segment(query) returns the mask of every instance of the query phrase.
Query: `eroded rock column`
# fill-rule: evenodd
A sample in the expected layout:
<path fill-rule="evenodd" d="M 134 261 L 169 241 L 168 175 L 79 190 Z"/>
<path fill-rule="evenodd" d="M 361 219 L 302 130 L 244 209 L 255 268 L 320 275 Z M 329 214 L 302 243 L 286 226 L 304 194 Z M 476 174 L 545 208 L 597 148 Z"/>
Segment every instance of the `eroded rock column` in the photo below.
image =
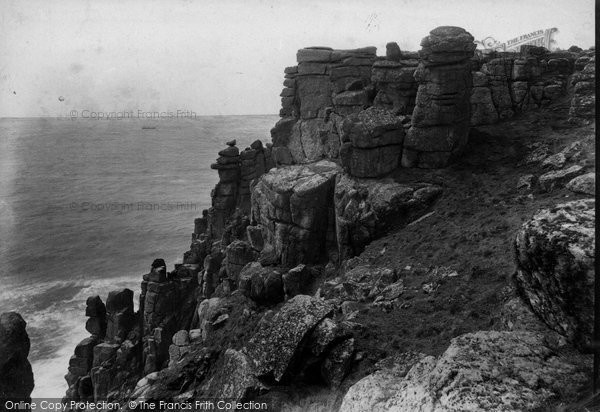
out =
<path fill-rule="evenodd" d="M 437 168 L 447 166 L 452 156 L 460 153 L 467 143 L 471 110 L 470 98 L 472 89 L 471 58 L 476 47 L 473 36 L 462 28 L 449 26 L 443 26 L 433 30 L 421 42 L 422 48 L 419 53 L 421 61 L 414 77 L 419 83 L 415 108 L 412 119 L 412 125 L 404 141 L 404 149 L 401 164 L 405 167 Z"/>

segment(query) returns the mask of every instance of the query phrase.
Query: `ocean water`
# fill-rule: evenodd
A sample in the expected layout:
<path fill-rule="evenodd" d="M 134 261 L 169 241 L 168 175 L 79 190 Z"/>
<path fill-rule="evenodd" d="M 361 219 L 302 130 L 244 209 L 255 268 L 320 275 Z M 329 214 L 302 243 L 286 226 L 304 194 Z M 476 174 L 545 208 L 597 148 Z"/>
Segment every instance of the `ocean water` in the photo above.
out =
<path fill-rule="evenodd" d="M 0 312 L 16 310 L 25 318 L 31 342 L 30 361 L 34 369 L 35 387 L 32 396 L 60 398 L 65 394 L 68 360 L 78 342 L 89 335 L 85 330 L 85 299 L 98 293 L 104 301 L 110 290 L 128 287 L 134 291 L 136 306 L 143 273 L 147 273 L 153 258 L 164 258 L 171 270 L 189 247 L 194 219 L 210 206 L 210 191 L 218 180 L 217 172 L 209 168 L 226 141 L 236 139 L 241 150 L 255 140 L 270 141 L 269 130 L 277 120 L 277 115 L 262 116 L 220 116 L 154 121 L 155 129 L 142 129 L 149 122 L 138 119 L 104 120 L 32 118 L 26 119 L 0 119 L 0 308 Z"/>

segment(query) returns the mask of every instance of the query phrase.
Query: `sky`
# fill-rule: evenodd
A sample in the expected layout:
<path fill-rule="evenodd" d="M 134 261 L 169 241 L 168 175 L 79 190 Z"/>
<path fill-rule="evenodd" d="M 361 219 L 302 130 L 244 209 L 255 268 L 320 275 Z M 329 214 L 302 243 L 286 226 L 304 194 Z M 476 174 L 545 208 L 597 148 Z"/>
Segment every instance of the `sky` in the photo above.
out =
<path fill-rule="evenodd" d="M 42 0 L 18 1 L 0 0 L 0 117 L 63 116 L 75 111 L 82 113 L 190 111 L 198 115 L 276 114 L 279 110 L 284 67 L 295 65 L 296 50 L 309 46 L 329 46 L 337 49 L 377 46 L 379 55 L 384 55 L 386 42 L 396 41 L 403 50 L 418 50 L 420 41 L 433 28 L 443 25 L 462 26 L 478 40 L 491 36 L 500 42 L 541 29 L 557 27 L 556 46 L 565 49 L 575 44 L 587 49 L 594 44 L 594 0 L 542 0 L 461 0 L 294 0 L 120 0 L 116 1 L 62 0 Z"/>

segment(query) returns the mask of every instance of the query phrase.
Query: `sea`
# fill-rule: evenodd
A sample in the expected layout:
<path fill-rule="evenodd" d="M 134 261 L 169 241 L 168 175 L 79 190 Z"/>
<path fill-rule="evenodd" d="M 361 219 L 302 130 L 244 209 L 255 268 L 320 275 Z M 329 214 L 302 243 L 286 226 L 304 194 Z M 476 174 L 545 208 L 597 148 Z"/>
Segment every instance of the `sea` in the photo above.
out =
<path fill-rule="evenodd" d="M 270 141 L 270 129 L 279 117 L 275 115 L 246 116 L 204 116 L 157 120 L 137 119 L 3 118 L 0 124 L 0 312 L 17 311 L 24 317 L 31 342 L 29 358 L 34 372 L 35 385 L 32 398 L 61 398 L 68 389 L 64 377 L 76 344 L 90 334 L 85 329 L 85 301 L 89 296 L 98 295 L 105 301 L 110 290 L 132 288 L 136 305 L 139 298 L 140 282 L 155 258 L 164 258 L 170 271 L 190 246 L 194 219 L 210 206 L 210 192 L 218 180 L 218 174 L 209 167 L 227 141 L 235 139 L 241 150 L 258 138 L 265 143 Z"/>

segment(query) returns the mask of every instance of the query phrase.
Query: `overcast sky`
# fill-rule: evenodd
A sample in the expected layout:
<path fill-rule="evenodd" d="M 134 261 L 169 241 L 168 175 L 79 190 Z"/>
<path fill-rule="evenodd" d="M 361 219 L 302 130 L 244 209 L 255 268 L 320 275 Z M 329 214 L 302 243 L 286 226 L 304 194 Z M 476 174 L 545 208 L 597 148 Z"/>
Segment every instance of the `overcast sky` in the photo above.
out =
<path fill-rule="evenodd" d="M 0 0 L 0 117 L 63 115 L 71 110 L 118 111 L 164 111 L 191 110 L 200 115 L 229 114 L 275 114 L 279 109 L 284 66 L 294 65 L 296 50 L 303 47 L 319 45 L 337 48 L 353 48 L 372 45 L 378 47 L 378 55 L 385 54 L 385 43 L 396 40 L 403 50 L 418 50 L 420 41 L 432 29 L 441 25 L 457 25 L 465 28 L 478 40 L 491 36 L 502 42 L 525 33 L 552 27 L 560 29 L 555 38 L 558 47 L 566 49 L 574 44 L 586 48 L 594 44 L 594 0 L 533 0 L 473 0 L 469 1 L 431 0 L 354 0 L 174 1 L 123 0 L 111 1 L 12 1 Z"/>

